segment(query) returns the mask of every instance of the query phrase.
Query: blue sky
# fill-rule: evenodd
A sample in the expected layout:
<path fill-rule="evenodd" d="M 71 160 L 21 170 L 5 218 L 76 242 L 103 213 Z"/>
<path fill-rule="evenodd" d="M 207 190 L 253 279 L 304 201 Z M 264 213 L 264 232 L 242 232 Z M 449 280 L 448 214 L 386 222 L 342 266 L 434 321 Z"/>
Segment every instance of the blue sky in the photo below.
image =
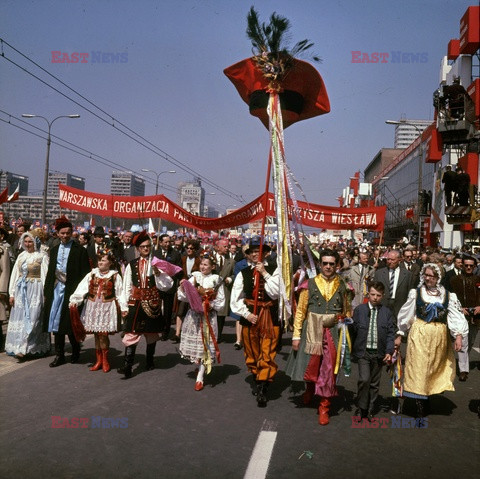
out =
<path fill-rule="evenodd" d="M 175 0 L 137 1 L 115 0 L 77 1 L 1 0 L 0 5 L 0 37 L 78 92 L 170 155 L 248 202 L 264 191 L 269 144 L 268 133 L 259 120 L 252 116 L 223 72 L 224 68 L 251 55 L 251 45 L 245 33 L 247 12 L 253 3 L 264 22 L 274 10 L 290 19 L 292 43 L 307 38 L 315 43 L 314 52 L 324 59 L 317 67 L 325 82 L 331 103 L 331 113 L 293 125 L 285 131 L 287 161 L 311 202 L 336 206 L 336 198 L 356 170 L 363 170 L 381 147 L 393 147 L 394 127 L 385 124 L 385 119 L 398 119 L 402 115 L 414 119 L 433 119 L 432 95 L 439 82 L 439 66 L 450 39 L 459 37 L 459 20 L 472 0 L 404 1 L 374 0 L 370 1 L 274 0 L 254 1 L 224 0 Z M 191 176 L 143 147 L 0 57 L 0 109 L 19 118 L 22 113 L 39 114 L 51 119 L 59 115 L 80 113 L 81 119 L 56 121 L 52 129 L 53 134 L 136 172 L 144 168 L 160 171 L 175 169 L 178 174 L 162 175 L 161 180 L 172 188 L 180 181 L 190 180 Z M 41 193 L 47 141 L 0 121 L 0 168 L 29 176 L 31 192 Z M 50 163 L 51 170 L 65 171 L 85 177 L 87 191 L 109 192 L 111 168 L 52 144 Z M 52 51 L 89 53 L 89 63 L 52 63 Z M 388 63 L 352 63 L 352 51 L 389 53 Z M 209 205 L 240 206 L 239 202 L 206 185 Z M 91 51 L 127 54 L 125 63 L 92 63 Z M 5 56 L 52 83 L 59 85 L 4 44 Z M 426 54 L 424 63 L 392 63 L 392 51 Z M 12 122 L 33 131 L 32 125 L 44 128 L 46 123 L 38 119 L 25 124 Z M 154 194 L 153 182 L 147 184 L 147 194 Z M 175 193 L 161 189 L 166 195 L 175 201 Z M 8 120 L 8 116 L 0 112 L 0 119 Z"/>

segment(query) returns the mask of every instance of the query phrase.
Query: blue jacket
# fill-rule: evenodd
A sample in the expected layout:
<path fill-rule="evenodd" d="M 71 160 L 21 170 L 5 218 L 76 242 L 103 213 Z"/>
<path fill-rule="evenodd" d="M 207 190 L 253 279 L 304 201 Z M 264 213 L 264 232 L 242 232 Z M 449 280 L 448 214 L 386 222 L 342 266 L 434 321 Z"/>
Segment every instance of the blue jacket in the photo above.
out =
<path fill-rule="evenodd" d="M 349 331 L 352 341 L 352 360 L 355 361 L 364 356 L 367 344 L 368 334 L 370 322 L 370 310 L 369 303 L 363 303 L 355 308 L 353 316 L 353 324 L 349 325 Z M 396 333 L 394 320 L 390 309 L 384 306 L 380 306 L 377 312 L 377 357 L 382 358 L 387 354 L 393 354 L 394 348 L 394 341 Z"/>

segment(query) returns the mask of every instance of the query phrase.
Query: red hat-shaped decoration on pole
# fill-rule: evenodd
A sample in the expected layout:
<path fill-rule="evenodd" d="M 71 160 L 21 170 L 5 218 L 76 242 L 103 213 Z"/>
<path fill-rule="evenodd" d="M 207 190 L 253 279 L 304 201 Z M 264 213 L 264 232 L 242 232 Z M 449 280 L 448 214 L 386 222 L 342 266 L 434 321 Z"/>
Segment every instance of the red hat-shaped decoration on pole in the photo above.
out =
<path fill-rule="evenodd" d="M 292 68 L 280 83 L 281 89 L 279 94 L 281 104 L 284 129 L 298 121 L 309 119 L 330 112 L 330 105 L 328 95 L 322 78 L 318 72 L 310 63 L 296 59 L 292 59 Z M 232 82 L 243 100 L 249 107 L 251 115 L 258 117 L 267 129 L 269 118 L 266 110 L 269 96 L 269 82 L 257 65 L 253 58 L 247 58 L 225 69 L 224 73 Z"/>
<path fill-rule="evenodd" d="M 318 72 L 310 63 L 298 59 L 294 56 L 303 53 L 314 45 L 306 40 L 299 42 L 291 49 L 287 49 L 282 43 L 289 28 L 289 21 L 275 13 L 271 16 L 269 25 L 259 23 L 257 13 L 252 6 L 248 18 L 247 34 L 252 41 L 254 56 L 241 61 L 225 69 L 224 73 L 231 80 L 241 97 L 249 107 L 251 114 L 259 118 L 267 129 L 269 128 L 269 118 L 267 112 L 267 106 L 270 93 L 275 91 L 279 94 L 284 128 L 296 122 L 324 114 L 330 112 L 330 105 L 327 92 L 322 78 Z M 316 57 L 311 57 L 316 61 L 321 61 Z"/>

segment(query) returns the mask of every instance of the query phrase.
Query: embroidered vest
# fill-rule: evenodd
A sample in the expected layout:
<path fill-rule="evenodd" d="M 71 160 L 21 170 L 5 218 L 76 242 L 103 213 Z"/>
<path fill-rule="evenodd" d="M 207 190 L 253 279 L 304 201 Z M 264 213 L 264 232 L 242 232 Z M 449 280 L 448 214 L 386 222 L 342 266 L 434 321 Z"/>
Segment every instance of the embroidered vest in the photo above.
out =
<path fill-rule="evenodd" d="M 137 258 L 130 263 L 131 267 L 132 277 L 132 284 L 138 288 L 140 287 L 139 273 L 139 270 L 140 258 Z M 148 288 L 156 288 L 156 286 L 155 279 L 153 275 L 151 275 L 147 277 Z"/>
<path fill-rule="evenodd" d="M 115 281 L 117 276 L 117 272 L 108 278 L 100 278 L 92 274 L 89 284 L 88 300 L 95 301 L 95 297 L 101 297 L 103 302 L 112 302 L 115 298 Z"/>
<path fill-rule="evenodd" d="M 308 290 L 309 294 L 308 305 L 308 311 L 313 313 L 322 314 L 331 314 L 344 312 L 344 298 L 346 291 L 344 283 L 341 280 L 338 288 L 332 296 L 329 301 L 325 299 L 318 288 L 314 278 L 308 280 Z"/>
<path fill-rule="evenodd" d="M 254 271 L 251 267 L 247 267 L 241 271 L 243 278 L 245 298 L 255 300 L 254 295 L 255 290 L 254 279 Z M 262 275 L 259 275 L 260 284 L 258 294 L 258 301 L 274 301 L 265 291 L 265 280 Z M 272 275 L 276 268 L 276 266 L 267 265 L 265 268 L 268 273 Z"/>
<path fill-rule="evenodd" d="M 441 306 L 437 306 L 436 310 L 436 314 L 431 321 L 434 322 L 439 322 L 447 324 L 448 305 L 449 299 L 449 293 L 446 289 L 445 299 Z M 428 315 L 427 308 L 430 303 L 425 302 L 422 298 L 421 293 L 421 288 L 417 288 L 416 311 L 416 317 L 426 321 Z"/>

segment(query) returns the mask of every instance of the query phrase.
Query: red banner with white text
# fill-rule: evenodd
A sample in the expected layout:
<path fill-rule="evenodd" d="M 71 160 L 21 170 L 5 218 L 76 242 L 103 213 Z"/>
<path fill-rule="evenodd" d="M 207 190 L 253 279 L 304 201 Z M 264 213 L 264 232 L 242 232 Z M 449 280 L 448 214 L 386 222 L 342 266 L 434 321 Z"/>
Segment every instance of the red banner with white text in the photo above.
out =
<path fill-rule="evenodd" d="M 145 196 L 137 197 L 108 195 L 90 192 L 59 184 L 59 206 L 63 208 L 108 217 L 144 220 L 150 218 L 160 218 L 190 228 L 205 230 L 222 230 L 246 224 L 261 219 L 264 214 L 264 194 L 258 197 L 248 204 L 221 218 L 210 218 L 202 217 L 191 214 L 163 195 Z M 386 210 L 386 206 L 363 208 L 343 208 L 319 205 L 298 201 L 302 225 L 322 229 L 348 230 L 359 229 L 366 229 L 374 231 L 383 231 Z M 275 216 L 275 212 L 273 196 L 270 192 L 268 199 L 267 216 Z M 289 217 L 293 210 L 293 206 L 289 203 Z"/>

